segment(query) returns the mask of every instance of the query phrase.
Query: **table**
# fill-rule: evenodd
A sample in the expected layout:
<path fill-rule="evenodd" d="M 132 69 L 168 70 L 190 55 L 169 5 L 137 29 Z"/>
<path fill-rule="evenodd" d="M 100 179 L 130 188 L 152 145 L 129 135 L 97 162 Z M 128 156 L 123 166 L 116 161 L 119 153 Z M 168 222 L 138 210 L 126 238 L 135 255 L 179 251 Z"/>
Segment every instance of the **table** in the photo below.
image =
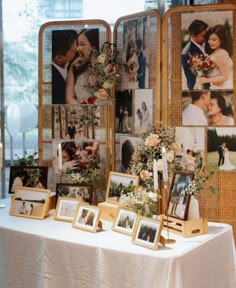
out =
<path fill-rule="evenodd" d="M 170 234 L 171 238 L 175 239 L 176 243 L 165 246 L 159 245 L 158 250 L 154 251 L 132 244 L 129 236 L 115 232 L 110 229 L 110 222 L 105 222 L 105 230 L 95 234 L 73 228 L 71 223 L 55 221 L 52 213 L 45 220 L 40 220 L 10 216 L 8 215 L 9 203 L 6 199 L 6 208 L 0 208 L 0 288 L 7 288 L 112 288 L 140 287 L 157 288 L 236 288 L 236 280 L 235 249 L 233 240 L 232 229 L 230 225 L 210 222 L 208 234 L 188 238 L 184 238 L 178 235 Z"/>

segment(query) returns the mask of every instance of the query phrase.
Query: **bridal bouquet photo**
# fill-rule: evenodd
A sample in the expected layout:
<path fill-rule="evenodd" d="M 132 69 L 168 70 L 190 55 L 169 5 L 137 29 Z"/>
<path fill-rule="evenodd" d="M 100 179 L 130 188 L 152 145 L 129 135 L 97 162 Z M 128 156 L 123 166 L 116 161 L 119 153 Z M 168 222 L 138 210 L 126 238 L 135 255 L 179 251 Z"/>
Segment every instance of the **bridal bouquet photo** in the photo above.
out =
<path fill-rule="evenodd" d="M 197 54 L 193 55 L 189 54 L 189 58 L 188 63 L 191 70 L 195 75 L 199 77 L 206 76 L 215 66 L 214 60 L 210 59 L 209 55 L 205 54 Z"/>

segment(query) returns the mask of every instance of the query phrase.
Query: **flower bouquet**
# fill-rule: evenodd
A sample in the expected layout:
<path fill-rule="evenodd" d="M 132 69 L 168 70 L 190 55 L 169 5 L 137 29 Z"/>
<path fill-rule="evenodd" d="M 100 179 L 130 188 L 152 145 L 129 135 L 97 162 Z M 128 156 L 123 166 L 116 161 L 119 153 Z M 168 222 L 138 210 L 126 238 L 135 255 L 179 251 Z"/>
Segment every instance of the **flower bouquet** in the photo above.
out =
<path fill-rule="evenodd" d="M 193 55 L 189 54 L 189 58 L 188 63 L 191 70 L 195 75 L 199 77 L 203 76 L 207 76 L 208 73 L 215 67 L 215 63 L 214 62 L 210 57 L 209 55 L 205 54 L 197 54 Z"/>
<path fill-rule="evenodd" d="M 116 60 L 118 53 L 115 44 L 106 42 L 102 45 L 101 52 L 97 52 L 96 50 L 92 50 L 90 54 L 90 62 L 88 65 L 88 83 L 85 88 L 91 93 L 93 99 L 93 103 L 97 98 L 101 102 L 105 102 L 111 98 L 111 90 L 115 83 L 117 78 L 116 65 Z"/>

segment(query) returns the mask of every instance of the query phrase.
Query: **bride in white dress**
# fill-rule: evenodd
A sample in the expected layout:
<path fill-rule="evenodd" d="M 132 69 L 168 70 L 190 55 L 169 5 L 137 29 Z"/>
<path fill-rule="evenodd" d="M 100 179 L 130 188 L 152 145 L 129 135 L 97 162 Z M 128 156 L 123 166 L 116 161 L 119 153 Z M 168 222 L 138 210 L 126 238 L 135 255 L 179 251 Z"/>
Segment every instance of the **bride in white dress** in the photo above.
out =
<path fill-rule="evenodd" d="M 230 162 L 229 155 L 229 151 L 227 147 L 224 147 L 224 164 L 218 168 L 220 169 L 218 170 L 232 170 L 236 168 L 235 165 L 234 165 Z"/>

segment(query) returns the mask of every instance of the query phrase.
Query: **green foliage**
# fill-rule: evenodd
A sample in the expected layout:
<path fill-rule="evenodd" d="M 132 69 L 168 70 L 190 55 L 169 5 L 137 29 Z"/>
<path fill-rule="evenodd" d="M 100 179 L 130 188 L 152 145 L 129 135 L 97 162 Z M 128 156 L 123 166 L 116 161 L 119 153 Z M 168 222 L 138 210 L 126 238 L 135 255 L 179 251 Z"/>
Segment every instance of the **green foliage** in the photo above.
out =
<path fill-rule="evenodd" d="M 17 155 L 15 155 L 17 158 L 17 160 L 15 160 L 15 166 L 37 166 L 38 164 L 38 152 L 36 152 L 36 151 L 31 154 L 27 156 L 27 152 L 26 150 L 25 153 L 26 156 L 21 158 Z"/>

